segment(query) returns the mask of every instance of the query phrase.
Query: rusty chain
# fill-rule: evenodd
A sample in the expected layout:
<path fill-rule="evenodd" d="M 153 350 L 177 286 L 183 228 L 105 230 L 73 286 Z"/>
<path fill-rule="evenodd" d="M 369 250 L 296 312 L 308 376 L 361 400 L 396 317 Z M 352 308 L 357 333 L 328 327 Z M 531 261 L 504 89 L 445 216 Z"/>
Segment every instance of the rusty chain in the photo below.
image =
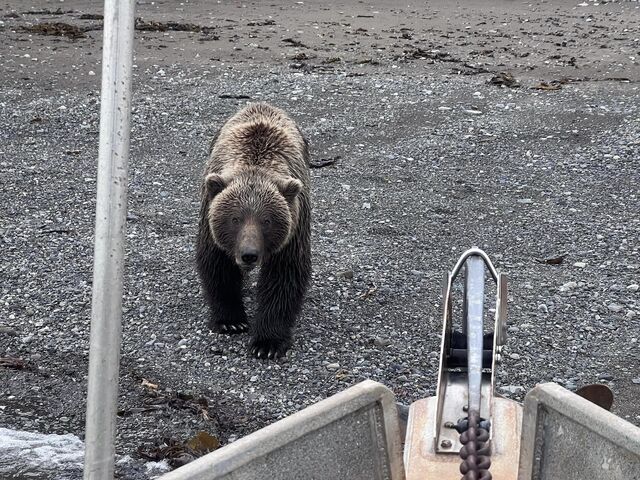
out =
<path fill-rule="evenodd" d="M 468 414 L 468 427 L 460 436 L 460 441 L 463 446 L 460 452 L 460 456 L 463 461 L 460 466 L 460 471 L 463 475 L 462 480 L 491 480 L 492 476 L 489 470 L 491 464 L 490 453 L 490 447 L 488 443 L 489 437 L 488 431 L 480 426 L 480 417 L 479 412 L 475 410 L 471 410 Z"/>

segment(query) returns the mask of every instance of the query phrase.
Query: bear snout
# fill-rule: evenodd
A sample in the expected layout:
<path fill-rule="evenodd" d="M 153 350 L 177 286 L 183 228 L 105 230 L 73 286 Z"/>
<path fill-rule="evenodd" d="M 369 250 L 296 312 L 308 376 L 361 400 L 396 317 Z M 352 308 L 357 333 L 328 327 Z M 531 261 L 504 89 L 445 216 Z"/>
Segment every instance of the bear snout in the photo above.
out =
<path fill-rule="evenodd" d="M 262 259 L 262 244 L 260 232 L 256 225 L 252 223 L 249 223 L 242 228 L 238 237 L 238 246 L 235 257 L 237 265 L 245 269 L 251 269 L 258 265 Z"/>

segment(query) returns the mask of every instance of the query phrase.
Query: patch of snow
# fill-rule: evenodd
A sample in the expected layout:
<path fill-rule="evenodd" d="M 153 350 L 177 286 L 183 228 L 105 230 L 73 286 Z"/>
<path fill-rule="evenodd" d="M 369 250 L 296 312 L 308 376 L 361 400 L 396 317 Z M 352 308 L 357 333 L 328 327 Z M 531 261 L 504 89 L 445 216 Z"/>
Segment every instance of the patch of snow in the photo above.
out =
<path fill-rule="evenodd" d="M 0 428 L 0 477 L 5 479 L 30 477 L 28 478 L 36 478 L 40 475 L 44 478 L 51 478 L 51 474 L 55 472 L 56 478 L 60 480 L 76 478 L 81 474 L 83 466 L 84 444 L 77 436 L 70 434 L 63 435 L 34 433 Z"/>

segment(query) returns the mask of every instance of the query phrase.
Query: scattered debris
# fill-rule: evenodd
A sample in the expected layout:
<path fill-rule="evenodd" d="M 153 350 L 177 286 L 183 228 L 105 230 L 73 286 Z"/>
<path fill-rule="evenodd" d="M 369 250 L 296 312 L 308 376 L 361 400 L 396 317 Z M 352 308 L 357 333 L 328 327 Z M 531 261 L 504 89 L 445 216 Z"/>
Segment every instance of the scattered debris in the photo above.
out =
<path fill-rule="evenodd" d="M 303 60 L 307 60 L 311 58 L 304 52 L 300 52 L 288 57 L 292 60 L 300 61 Z"/>
<path fill-rule="evenodd" d="M 418 47 L 411 47 L 413 48 L 403 50 L 403 57 L 407 59 L 428 59 L 441 61 L 445 62 L 449 62 L 462 63 L 459 59 L 452 57 L 450 53 L 446 52 L 442 52 L 438 50 L 426 50 L 422 48 Z"/>
<path fill-rule="evenodd" d="M 275 20 L 271 19 L 266 19 L 268 20 L 260 21 L 252 21 L 248 23 L 247 22 L 247 26 L 265 26 L 274 25 L 276 24 Z"/>
<path fill-rule="evenodd" d="M 539 258 L 538 262 L 541 263 L 555 265 L 557 265 L 562 264 L 565 258 L 566 256 L 567 258 L 568 253 L 564 253 L 562 254 L 556 255 L 545 258 L 540 260 Z"/>
<path fill-rule="evenodd" d="M 143 378 L 141 384 L 144 387 L 146 387 L 153 390 L 157 390 L 158 389 L 158 385 L 150 382 L 147 379 Z"/>
<path fill-rule="evenodd" d="M 452 68 L 452 72 L 459 75 L 475 75 L 479 74 L 490 73 L 486 68 L 467 63 L 466 63 L 461 67 L 456 67 Z"/>
<path fill-rule="evenodd" d="M 309 48 L 308 46 L 299 41 L 292 38 L 286 38 L 282 40 L 282 42 L 287 44 L 290 46 L 302 48 Z"/>
<path fill-rule="evenodd" d="M 82 29 L 76 26 L 61 22 L 57 22 L 53 23 L 49 22 L 44 22 L 29 26 L 22 26 L 21 30 L 29 33 L 43 35 L 68 37 L 66 38 L 75 39 L 84 38 L 88 35 Z"/>
<path fill-rule="evenodd" d="M 512 74 L 505 72 L 500 72 L 489 80 L 489 84 L 511 88 L 516 88 L 520 87 L 520 84 L 515 78 Z"/>
<path fill-rule="evenodd" d="M 24 360 L 19 358 L 9 357 L 0 357 L 0 367 L 13 369 L 20 370 L 26 369 L 28 366 L 28 362 Z"/>
<path fill-rule="evenodd" d="M 64 11 L 60 8 L 57 8 L 59 9 L 53 11 L 49 9 L 36 10 L 20 12 L 23 14 L 26 15 L 61 15 L 74 13 L 74 11 L 72 10 L 68 10 Z"/>
<path fill-rule="evenodd" d="M 139 17 L 135 21 L 135 29 L 141 31 L 153 31 L 157 32 L 178 31 L 200 33 L 210 33 L 214 31 L 214 27 L 209 27 L 188 23 L 172 22 L 174 21 L 166 22 L 146 21 Z"/>
<path fill-rule="evenodd" d="M 173 438 L 165 437 L 151 446 L 140 446 L 137 450 L 138 455 L 143 458 L 152 461 L 156 461 L 167 460 L 170 466 L 174 468 L 180 467 L 220 447 L 220 443 L 217 438 L 204 431 L 200 431 L 193 437 L 187 441 L 183 441 Z"/>
<path fill-rule="evenodd" d="M 219 97 L 217 98 L 224 99 L 234 99 L 238 100 L 243 99 L 250 99 L 251 97 L 247 95 L 241 94 L 221 94 L 217 96 Z"/>
<path fill-rule="evenodd" d="M 559 80 L 554 80 L 548 83 L 546 82 L 541 82 L 534 86 L 530 88 L 532 89 L 546 91 L 552 91 L 559 90 L 562 88 L 562 84 L 568 82 L 557 81 Z"/>
<path fill-rule="evenodd" d="M 104 18 L 105 17 L 101 14 L 81 14 L 79 17 L 79 19 L 84 20 L 103 20 Z"/>
<path fill-rule="evenodd" d="M 335 164 L 337 161 L 341 159 L 340 155 L 328 158 L 322 158 L 318 160 L 311 160 L 310 163 L 310 168 L 321 168 Z"/>
<path fill-rule="evenodd" d="M 375 293 L 378 289 L 377 285 L 373 284 L 373 285 L 369 287 L 367 291 L 361 294 L 358 298 L 362 300 L 366 299 L 374 295 Z"/>

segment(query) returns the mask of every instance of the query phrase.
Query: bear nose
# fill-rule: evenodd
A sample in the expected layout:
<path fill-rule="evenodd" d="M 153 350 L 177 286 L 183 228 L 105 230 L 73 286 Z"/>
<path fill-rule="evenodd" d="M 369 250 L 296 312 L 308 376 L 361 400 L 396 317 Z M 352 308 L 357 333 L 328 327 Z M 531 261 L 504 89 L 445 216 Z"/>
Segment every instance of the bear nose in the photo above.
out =
<path fill-rule="evenodd" d="M 258 257 L 257 253 L 251 252 L 244 252 L 241 257 L 242 261 L 246 264 L 253 264 L 257 262 L 258 258 Z"/>

